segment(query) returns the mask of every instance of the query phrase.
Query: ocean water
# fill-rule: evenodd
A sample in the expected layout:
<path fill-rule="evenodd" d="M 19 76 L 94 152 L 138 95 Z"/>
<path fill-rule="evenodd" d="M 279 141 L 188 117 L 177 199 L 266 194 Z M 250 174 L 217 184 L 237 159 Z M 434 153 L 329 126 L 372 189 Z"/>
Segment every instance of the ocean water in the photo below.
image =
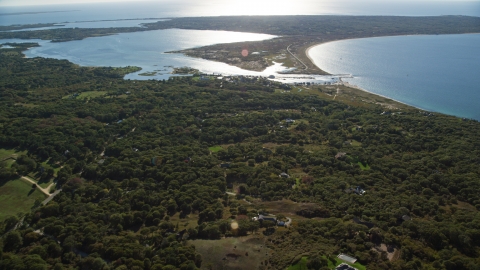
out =
<path fill-rule="evenodd" d="M 424 0 L 416 1 L 394 0 L 390 1 L 378 0 L 359 1 L 355 0 L 301 0 L 289 1 L 267 0 L 210 0 L 206 1 L 182 0 L 169 0 L 141 1 L 109 3 L 69 4 L 57 5 L 15 6 L 24 3 L 38 3 L 34 1 L 2 0 L 0 4 L 0 25 L 73 22 L 82 21 L 156 18 L 202 16 L 251 15 L 380 15 L 413 16 L 462 15 L 480 17 L 480 1 L 440 1 Z"/>
<path fill-rule="evenodd" d="M 457 35 L 405 36 L 355 39 L 332 42 L 316 46 L 309 51 L 310 56 L 318 67 L 330 73 L 345 73 L 352 74 L 354 78 L 343 80 L 374 93 L 388 97 L 426 110 L 480 120 L 480 34 L 463 34 Z"/>

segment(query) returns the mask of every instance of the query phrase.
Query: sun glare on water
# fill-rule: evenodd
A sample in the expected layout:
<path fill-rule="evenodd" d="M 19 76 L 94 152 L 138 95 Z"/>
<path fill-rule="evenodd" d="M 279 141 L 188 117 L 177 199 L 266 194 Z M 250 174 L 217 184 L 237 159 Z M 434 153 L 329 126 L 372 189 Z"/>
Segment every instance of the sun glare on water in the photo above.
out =
<path fill-rule="evenodd" d="M 216 13 L 224 15 L 286 15 L 290 14 L 295 8 L 294 1 L 280 0 L 229 0 L 225 1 L 213 1 L 208 3 L 210 7 L 215 9 Z"/>

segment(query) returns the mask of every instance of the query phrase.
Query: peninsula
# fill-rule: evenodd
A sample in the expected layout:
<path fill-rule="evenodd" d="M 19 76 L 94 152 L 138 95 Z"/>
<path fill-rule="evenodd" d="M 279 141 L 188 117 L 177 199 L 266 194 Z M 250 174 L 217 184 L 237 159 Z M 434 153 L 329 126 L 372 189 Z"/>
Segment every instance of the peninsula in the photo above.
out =
<path fill-rule="evenodd" d="M 219 30 L 270 34 L 279 36 L 273 39 L 263 41 L 220 44 L 174 52 L 180 52 L 189 56 L 222 62 L 249 70 L 260 71 L 271 65 L 273 61 L 282 63 L 286 67 L 296 67 L 290 72 L 302 74 L 327 74 L 312 63 L 305 52 L 309 47 L 326 42 L 345 39 L 386 36 L 403 35 L 480 33 L 480 18 L 464 16 L 439 16 L 417 17 L 393 16 L 335 16 L 313 15 L 311 16 L 234 16 L 175 18 L 145 24 L 141 27 L 103 28 L 72 28 L 14 32 L 0 32 L 0 39 L 14 38 L 51 40 L 55 42 L 60 42 L 114 34 L 165 29 Z M 244 50 L 249 52 L 245 55 L 241 55 Z"/>

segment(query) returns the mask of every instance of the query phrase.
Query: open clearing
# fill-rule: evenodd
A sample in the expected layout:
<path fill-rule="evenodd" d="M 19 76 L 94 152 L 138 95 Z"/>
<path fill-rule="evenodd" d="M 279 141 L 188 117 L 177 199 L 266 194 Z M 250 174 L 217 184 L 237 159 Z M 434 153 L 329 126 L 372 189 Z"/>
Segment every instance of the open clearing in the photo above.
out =
<path fill-rule="evenodd" d="M 81 93 L 77 96 L 76 97 L 72 95 L 64 96 L 63 99 L 71 98 L 80 99 L 87 99 L 99 97 L 104 96 L 107 94 L 107 91 L 87 91 Z"/>
<path fill-rule="evenodd" d="M 287 268 L 289 269 L 286 270 L 307 270 L 307 264 L 308 258 L 307 256 L 303 256 L 299 261 Z M 332 261 L 328 260 L 326 256 L 321 256 L 328 261 L 328 268 L 330 269 L 334 269 L 334 268 L 342 263 L 346 263 L 346 262 L 343 261 L 337 258 L 335 258 L 335 265 Z M 359 270 L 366 270 L 366 267 L 361 264 L 357 262 L 354 264 L 347 263 L 352 266 Z"/>
<path fill-rule="evenodd" d="M 19 151 L 15 149 L 9 149 L 1 148 L 0 151 L 0 161 L 10 158 L 14 158 L 15 159 L 19 156 L 23 154 L 26 154 L 26 151 Z"/>
<path fill-rule="evenodd" d="M 208 149 L 212 152 L 217 152 L 223 149 L 222 147 L 217 145 L 217 146 L 208 147 L 210 148 Z"/>
<path fill-rule="evenodd" d="M 249 236 L 236 238 L 226 238 L 218 240 L 196 240 L 188 241 L 189 244 L 195 245 L 196 251 L 202 255 L 203 260 L 201 269 L 259 269 L 259 267 L 264 266 L 267 259 L 271 252 L 269 248 L 265 247 L 263 235 L 254 234 Z"/>
<path fill-rule="evenodd" d="M 11 215 L 16 215 L 20 212 L 25 213 L 29 212 L 31 208 L 34 204 L 35 200 L 43 201 L 46 197 L 43 193 L 38 190 L 32 190 L 31 185 L 24 181 L 20 179 L 10 180 L 12 181 L 0 182 L 0 205 L 2 206 L 0 209 L 0 221 Z"/>
<path fill-rule="evenodd" d="M 308 257 L 304 256 L 295 264 L 294 264 L 289 267 L 288 266 L 288 270 L 307 270 L 307 263 Z"/>

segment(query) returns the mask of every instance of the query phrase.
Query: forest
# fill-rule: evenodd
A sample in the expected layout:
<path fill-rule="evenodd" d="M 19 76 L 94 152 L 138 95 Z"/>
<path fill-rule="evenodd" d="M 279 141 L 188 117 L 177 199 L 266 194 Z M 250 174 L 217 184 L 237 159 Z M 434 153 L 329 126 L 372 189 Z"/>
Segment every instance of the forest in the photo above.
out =
<path fill-rule="evenodd" d="M 43 177 L 55 177 L 56 189 L 62 189 L 47 205 L 36 205 L 29 211 L 0 220 L 0 269 L 217 269 L 201 245 L 205 239 L 211 245 L 232 239 L 256 239 L 268 254 L 242 253 L 244 259 L 261 257 L 255 269 L 285 269 L 306 255 L 309 269 L 328 269 L 328 261 L 341 252 L 353 256 L 367 269 L 480 269 L 480 124 L 476 121 L 413 109 L 389 110 L 379 105 L 359 106 L 324 98 L 314 86 L 303 91 L 262 78 L 245 78 L 200 80 L 196 77 L 173 77 L 168 80 L 125 81 L 122 76 L 136 68 L 80 67 L 65 60 L 23 57 L 22 51 L 36 44 L 9 44 L 12 48 L 0 50 L 0 148 L 25 152 L 12 165 L 2 161 L 0 170 L 1 186 L 27 173 L 42 171 Z M 291 226 L 281 229 L 271 222 L 251 220 L 259 214 L 276 213 L 278 219 L 293 218 Z M 388 252 L 377 248 L 383 245 L 395 250 L 395 256 L 389 257 Z M 58 172 L 43 170 L 40 164 L 59 167 Z M 353 191 L 358 187 L 365 191 L 362 196 Z"/>

